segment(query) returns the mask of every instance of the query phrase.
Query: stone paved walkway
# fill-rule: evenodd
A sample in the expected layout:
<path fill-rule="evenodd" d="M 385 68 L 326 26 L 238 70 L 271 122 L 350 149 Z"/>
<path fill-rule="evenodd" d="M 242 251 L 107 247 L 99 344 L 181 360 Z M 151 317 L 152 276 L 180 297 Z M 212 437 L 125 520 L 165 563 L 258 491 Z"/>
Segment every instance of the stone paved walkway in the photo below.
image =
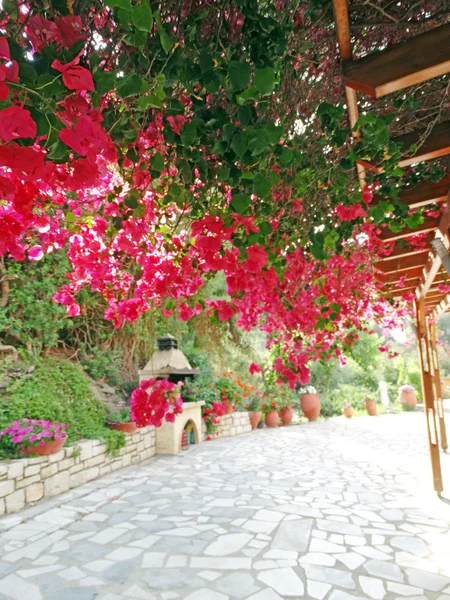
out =
<path fill-rule="evenodd" d="M 450 507 L 430 493 L 430 474 L 426 451 L 423 413 L 348 420 L 340 419 L 276 430 L 257 431 L 250 435 L 207 443 L 179 457 L 160 457 L 140 467 L 131 468 L 102 479 L 55 500 L 0 520 L 0 598 L 22 600 L 119 600 L 123 599 L 174 600 L 276 600 L 280 598 L 330 600 L 372 599 L 450 600 Z M 450 491 L 450 456 L 443 457 Z"/>

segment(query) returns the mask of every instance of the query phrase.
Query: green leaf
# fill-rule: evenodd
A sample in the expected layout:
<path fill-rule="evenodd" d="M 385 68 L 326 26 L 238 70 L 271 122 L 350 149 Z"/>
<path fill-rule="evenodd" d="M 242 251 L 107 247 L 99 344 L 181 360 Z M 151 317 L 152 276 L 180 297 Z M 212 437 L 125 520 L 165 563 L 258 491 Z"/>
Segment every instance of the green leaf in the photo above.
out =
<path fill-rule="evenodd" d="M 268 147 L 270 143 L 269 138 L 265 129 L 261 129 L 256 131 L 254 135 L 249 139 L 248 146 L 249 150 L 251 151 L 253 156 L 256 156 L 264 152 Z"/>
<path fill-rule="evenodd" d="M 224 182 L 228 181 L 228 180 L 230 176 L 230 169 L 226 167 L 220 166 L 217 170 L 217 176 L 219 180 L 220 181 Z"/>
<path fill-rule="evenodd" d="M 194 142 L 197 138 L 197 130 L 195 126 L 192 122 L 189 122 L 184 125 L 181 131 L 181 140 L 184 146 L 188 147 L 193 145 Z"/>
<path fill-rule="evenodd" d="M 163 104 L 163 100 L 155 94 L 151 93 L 146 96 L 139 98 L 137 102 L 138 106 L 144 110 L 150 107 L 158 108 L 158 109 L 162 108 Z"/>
<path fill-rule="evenodd" d="M 158 18 L 157 23 L 157 27 L 160 39 L 160 42 L 163 49 L 166 54 L 168 54 L 172 48 L 174 44 L 173 40 L 172 39 L 167 33 L 163 25 Z"/>
<path fill-rule="evenodd" d="M 116 73 L 112 72 L 97 71 L 94 73 L 94 77 L 96 85 L 96 89 L 99 94 L 104 94 L 116 87 L 117 80 Z"/>
<path fill-rule="evenodd" d="M 263 95 L 268 95 L 272 93 L 275 87 L 275 74 L 272 68 L 268 67 L 267 68 L 259 69 L 256 72 L 252 82 L 260 93 Z"/>
<path fill-rule="evenodd" d="M 259 225 L 260 232 L 265 235 L 270 235 L 268 234 L 272 233 L 273 229 L 269 222 L 265 221 L 260 224 Z"/>
<path fill-rule="evenodd" d="M 250 107 L 248 106 L 241 106 L 239 109 L 238 113 L 238 117 L 241 124 L 244 127 L 248 125 L 251 119 L 252 115 L 252 111 Z"/>
<path fill-rule="evenodd" d="M 243 105 L 246 101 L 252 100 L 258 97 L 258 91 L 252 86 L 248 88 L 243 92 L 236 97 L 236 100 L 239 106 Z"/>
<path fill-rule="evenodd" d="M 159 153 L 157 153 L 152 157 L 151 162 L 151 170 L 161 173 L 163 171 L 164 167 L 164 160 L 163 156 Z"/>
<path fill-rule="evenodd" d="M 139 191 L 137 190 L 131 190 L 127 195 L 124 201 L 125 205 L 129 207 L 130 208 L 135 209 L 138 205 Z"/>
<path fill-rule="evenodd" d="M 49 151 L 47 155 L 48 158 L 55 162 L 63 162 L 67 160 L 69 156 L 68 148 L 64 143 L 58 140 L 51 146 Z"/>
<path fill-rule="evenodd" d="M 248 209 L 251 205 L 251 200 L 249 196 L 240 193 L 236 193 L 238 194 L 233 195 L 231 202 L 231 206 L 239 215 L 243 215 Z"/>
<path fill-rule="evenodd" d="M 184 159 L 180 161 L 180 169 L 183 177 L 186 183 L 191 183 L 193 179 L 193 175 L 192 170 L 188 162 L 188 161 Z"/>
<path fill-rule="evenodd" d="M 36 70 L 31 64 L 24 62 L 19 63 L 19 78 L 21 81 L 34 83 L 39 75 Z"/>
<path fill-rule="evenodd" d="M 207 53 L 204 49 L 200 51 L 199 58 L 199 62 L 202 74 L 213 69 L 214 67 L 214 63 L 210 56 L 208 52 Z"/>
<path fill-rule="evenodd" d="M 153 14 L 151 9 L 148 3 L 144 0 L 141 5 L 133 9 L 131 19 L 137 30 L 150 33 L 153 27 Z"/>
<path fill-rule="evenodd" d="M 228 66 L 228 74 L 230 78 L 233 88 L 237 91 L 244 89 L 248 84 L 250 79 L 251 73 L 251 67 L 249 63 L 242 62 L 238 61 L 231 61 Z"/>
<path fill-rule="evenodd" d="M 270 181 L 262 174 L 258 174 L 254 180 L 253 189 L 254 193 L 260 198 L 264 198 L 270 194 L 272 186 Z"/>
<path fill-rule="evenodd" d="M 233 137 L 231 144 L 231 147 L 237 156 L 240 157 L 244 155 L 247 150 L 247 140 L 245 134 L 242 132 L 237 132 Z"/>
<path fill-rule="evenodd" d="M 130 0 L 105 0 L 105 3 L 108 7 L 113 8 L 121 8 L 128 11 L 132 10 Z"/>
<path fill-rule="evenodd" d="M 144 82 L 142 78 L 137 75 L 138 74 L 133 73 L 126 78 L 117 88 L 117 95 L 122 98 L 129 97 L 138 94 L 142 91 L 143 84 Z"/>

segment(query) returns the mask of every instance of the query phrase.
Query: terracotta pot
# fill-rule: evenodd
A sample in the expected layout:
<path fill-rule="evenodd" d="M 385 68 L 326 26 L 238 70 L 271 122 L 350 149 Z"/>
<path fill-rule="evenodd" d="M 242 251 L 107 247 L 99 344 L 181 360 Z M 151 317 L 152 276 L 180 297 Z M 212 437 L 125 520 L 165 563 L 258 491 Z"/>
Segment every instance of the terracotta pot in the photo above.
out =
<path fill-rule="evenodd" d="M 262 416 L 262 411 L 250 411 L 249 414 L 250 423 L 253 430 L 257 428 Z"/>
<path fill-rule="evenodd" d="M 320 399 L 318 393 L 310 393 L 306 394 L 302 394 L 300 398 L 301 408 L 304 414 L 308 419 L 310 421 L 316 421 L 320 413 L 321 407 Z"/>
<path fill-rule="evenodd" d="M 284 427 L 291 424 L 293 419 L 293 411 L 291 407 L 285 407 L 280 413 L 281 419 Z"/>
<path fill-rule="evenodd" d="M 374 400 L 365 400 L 365 407 L 369 416 L 376 416 L 377 412 L 377 408 L 376 403 Z"/>
<path fill-rule="evenodd" d="M 234 413 L 235 410 L 232 403 L 230 403 L 226 405 L 226 412 L 225 414 L 229 415 Z"/>
<path fill-rule="evenodd" d="M 126 422 L 128 423 L 115 424 L 111 424 L 108 426 L 112 429 L 120 431 L 127 433 L 134 433 L 136 430 L 136 423 L 134 422 Z"/>
<path fill-rule="evenodd" d="M 267 427 L 278 427 L 279 421 L 279 415 L 277 411 L 275 410 L 271 410 L 270 412 L 266 413 L 265 418 L 265 423 Z"/>
<path fill-rule="evenodd" d="M 343 414 L 345 417 L 350 419 L 354 415 L 354 411 L 353 407 L 349 406 L 350 407 L 344 407 L 343 412 Z"/>
<path fill-rule="evenodd" d="M 32 446 L 19 446 L 19 454 L 23 456 L 34 455 L 45 456 L 57 453 L 61 450 L 67 438 L 65 438 L 58 440 L 53 440 L 48 442 L 44 445 Z"/>
<path fill-rule="evenodd" d="M 401 403 L 405 403 L 409 406 L 413 408 L 416 406 L 417 402 L 415 391 L 410 391 L 402 390 L 400 396 L 400 401 Z"/>

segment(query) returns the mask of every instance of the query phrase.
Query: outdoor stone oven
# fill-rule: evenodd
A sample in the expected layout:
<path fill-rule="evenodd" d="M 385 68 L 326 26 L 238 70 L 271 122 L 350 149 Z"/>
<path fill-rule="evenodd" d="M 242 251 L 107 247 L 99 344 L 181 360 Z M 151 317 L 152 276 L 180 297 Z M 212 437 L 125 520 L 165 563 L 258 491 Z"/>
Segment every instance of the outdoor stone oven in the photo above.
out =
<path fill-rule="evenodd" d="M 198 445 L 202 440 L 202 426 L 201 408 L 204 404 L 204 401 L 183 403 L 183 413 L 175 418 L 174 423 L 164 422 L 156 431 L 156 453 L 173 455 L 178 453 L 183 449 L 194 443 Z M 199 374 L 199 369 L 192 368 L 186 357 L 178 347 L 177 339 L 168 334 L 157 339 L 158 348 L 144 368 L 139 373 L 139 381 L 150 379 L 167 379 L 172 382 L 176 383 Z"/>

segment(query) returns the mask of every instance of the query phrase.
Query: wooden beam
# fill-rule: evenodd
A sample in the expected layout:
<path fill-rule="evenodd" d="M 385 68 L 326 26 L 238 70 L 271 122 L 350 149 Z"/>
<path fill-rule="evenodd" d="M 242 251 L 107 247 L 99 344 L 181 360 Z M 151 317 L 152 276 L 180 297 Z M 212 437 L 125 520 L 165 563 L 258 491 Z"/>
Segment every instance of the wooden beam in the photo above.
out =
<path fill-rule="evenodd" d="M 352 48 L 350 32 L 350 26 L 348 6 L 348 0 L 333 0 L 333 7 L 339 51 L 342 62 L 349 61 L 352 57 Z M 356 91 L 349 86 L 345 86 L 345 92 L 347 109 L 352 136 L 356 139 L 360 139 L 360 132 L 354 129 L 359 116 L 357 97 Z M 364 167 L 357 163 L 356 168 L 361 189 L 364 189 L 366 175 Z"/>
<path fill-rule="evenodd" d="M 399 192 L 399 200 L 410 208 L 414 209 L 425 206 L 430 204 L 442 202 L 446 199 L 450 185 L 450 174 L 445 177 L 438 182 L 426 181 L 405 189 Z M 389 198 L 384 198 L 380 195 L 375 195 L 372 201 L 371 205 L 376 205 L 383 201 L 389 201 Z"/>
<path fill-rule="evenodd" d="M 384 273 L 395 273 L 399 272 L 401 276 L 401 271 L 407 271 L 415 267 L 421 267 L 422 270 L 425 266 L 426 262 L 429 251 L 424 251 L 424 252 L 404 258 L 400 258 L 389 260 L 383 261 L 376 264 L 376 268 Z"/>
<path fill-rule="evenodd" d="M 434 486 L 435 491 L 439 494 L 443 491 L 443 481 L 440 460 L 438 432 L 437 427 L 433 384 L 432 379 L 429 343 L 427 336 L 426 309 L 423 298 L 415 302 L 419 357 L 421 370 L 422 392 L 424 400 L 430 454 Z"/>
<path fill-rule="evenodd" d="M 420 253 L 424 251 L 424 248 L 416 248 L 412 246 L 409 242 L 404 243 L 400 242 L 401 243 L 397 242 L 394 247 L 392 252 L 387 256 L 382 256 L 378 258 L 381 261 L 387 260 L 398 257 L 403 257 L 412 255 Z M 432 239 L 434 239 L 434 235 L 431 231 L 426 239 L 427 247 L 431 248 L 430 244 Z"/>
<path fill-rule="evenodd" d="M 375 52 L 356 61 L 344 63 L 344 78 L 346 86 L 378 98 L 402 89 L 446 74 L 450 72 L 450 23 L 433 29 L 379 52 Z"/>
<path fill-rule="evenodd" d="M 442 262 L 438 255 L 431 254 L 426 265 L 422 283 L 418 288 L 416 297 L 421 298 L 425 297 L 435 278 L 442 266 Z M 450 226 L 450 190 L 447 197 L 447 203 L 441 217 L 438 228 L 438 233 L 447 249 L 450 247 L 450 240 L 448 234 L 448 230 Z"/>
<path fill-rule="evenodd" d="M 423 266 L 411 268 L 407 271 L 399 272 L 391 272 L 387 273 L 375 272 L 375 278 L 384 284 L 394 283 L 398 281 L 400 278 L 404 277 L 406 281 L 413 280 L 417 285 L 420 281 L 420 278 L 423 273 Z"/>
<path fill-rule="evenodd" d="M 393 231 L 387 227 L 382 227 L 382 231 L 379 237 L 384 241 L 391 241 L 395 240 L 402 239 L 413 236 L 417 234 L 436 230 L 438 227 L 440 222 L 439 218 L 433 217 L 426 217 L 423 223 L 416 228 L 405 228 L 398 232 Z"/>
<path fill-rule="evenodd" d="M 434 159 L 450 154 L 450 121 L 446 121 L 435 126 L 429 134 L 425 129 L 411 132 L 392 139 L 397 143 L 401 146 L 402 157 L 399 162 L 400 167 L 410 166 L 409 165 Z M 384 172 L 382 165 L 369 162 L 365 160 L 359 160 L 358 163 L 365 168 L 379 174 Z M 412 153 L 409 152 L 410 148 L 416 145 L 418 146 L 416 151 Z"/>

